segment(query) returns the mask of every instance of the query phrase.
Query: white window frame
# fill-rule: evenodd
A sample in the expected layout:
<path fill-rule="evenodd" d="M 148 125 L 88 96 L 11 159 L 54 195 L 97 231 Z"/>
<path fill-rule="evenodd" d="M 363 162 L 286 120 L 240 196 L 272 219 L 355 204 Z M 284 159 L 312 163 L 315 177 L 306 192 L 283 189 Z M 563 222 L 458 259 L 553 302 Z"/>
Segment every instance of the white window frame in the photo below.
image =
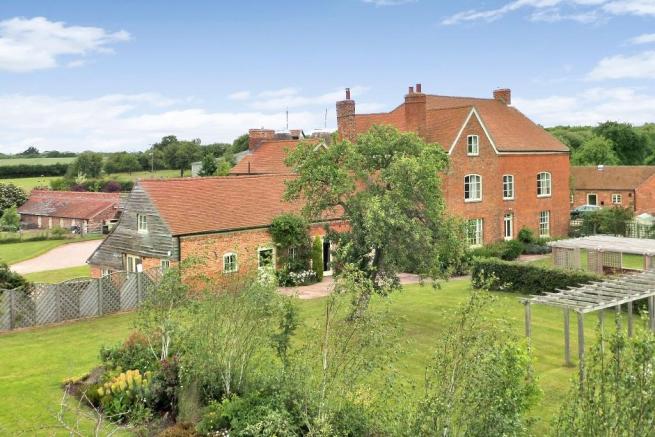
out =
<path fill-rule="evenodd" d="M 550 213 L 549 209 L 544 211 L 540 211 L 539 216 L 539 237 L 550 237 Z"/>
<path fill-rule="evenodd" d="M 223 255 L 223 273 L 233 273 L 238 272 L 239 265 L 238 264 L 238 257 L 236 253 L 232 252 L 228 252 Z M 227 262 L 226 262 L 229 257 L 234 257 L 233 268 L 229 269 L 227 268 L 228 264 Z"/>
<path fill-rule="evenodd" d="M 551 197 L 552 193 L 552 176 L 550 172 L 543 171 L 537 174 L 537 197 Z M 544 185 L 544 183 L 542 180 L 542 176 L 544 176 L 544 181 L 548 183 Z"/>
<path fill-rule="evenodd" d="M 515 196 L 514 183 L 514 176 L 510 174 L 505 174 L 507 175 L 503 175 L 503 199 L 506 200 L 514 200 Z M 512 193 L 511 194 L 510 196 L 505 195 L 508 191 Z M 508 190 L 507 187 L 511 187 Z"/>
<path fill-rule="evenodd" d="M 260 247 L 262 248 L 258 248 L 257 252 L 258 256 L 257 260 L 258 262 L 258 268 L 260 269 L 265 268 L 270 266 L 265 266 L 261 265 L 261 252 L 270 251 L 271 251 L 271 263 L 270 267 L 275 268 L 276 263 L 275 262 L 275 249 L 272 247 Z"/>
<path fill-rule="evenodd" d="M 126 254 L 126 270 L 131 273 L 135 273 L 140 271 L 139 270 L 138 266 L 142 264 L 142 260 L 140 256 L 133 255 L 129 254 Z"/>
<path fill-rule="evenodd" d="M 469 174 L 464 176 L 464 201 L 468 203 L 469 202 L 478 202 L 482 201 L 482 176 L 478 174 Z M 477 191 L 478 196 L 474 198 L 472 197 L 467 198 L 467 184 L 468 188 L 469 197 L 471 194 L 471 186 L 474 184 L 479 186 L 478 193 Z M 470 178 L 477 178 L 477 182 L 472 182 Z"/>
<path fill-rule="evenodd" d="M 137 232 L 140 233 L 148 233 L 148 224 L 147 215 L 143 214 L 137 214 Z"/>
<path fill-rule="evenodd" d="M 160 266 L 162 271 L 168 270 L 170 267 L 170 260 L 166 259 L 161 259 L 160 262 Z"/>
<path fill-rule="evenodd" d="M 478 247 L 483 245 L 484 239 L 484 219 L 480 218 L 476 218 L 472 219 L 468 219 L 467 224 L 467 235 L 466 233 L 467 243 L 472 247 Z M 475 226 L 474 235 L 473 239 L 469 238 L 472 226 Z"/>
<path fill-rule="evenodd" d="M 107 268 L 102 268 L 101 271 L 101 277 L 106 277 L 110 275 L 110 270 Z"/>
<path fill-rule="evenodd" d="M 470 156 L 479 156 L 479 136 L 477 135 L 468 135 L 467 138 L 467 155 Z"/>
<path fill-rule="evenodd" d="M 503 237 L 505 241 L 508 241 L 513 239 L 513 222 L 514 214 L 512 213 L 506 213 L 503 217 Z"/>
<path fill-rule="evenodd" d="M 612 205 L 613 204 L 618 205 L 622 204 L 622 194 L 618 193 L 613 193 L 611 196 Z"/>
<path fill-rule="evenodd" d="M 593 205 L 598 206 L 598 197 L 597 193 L 593 192 L 590 192 L 586 194 L 587 205 Z M 594 196 L 595 198 L 595 203 L 590 203 L 590 196 Z"/>

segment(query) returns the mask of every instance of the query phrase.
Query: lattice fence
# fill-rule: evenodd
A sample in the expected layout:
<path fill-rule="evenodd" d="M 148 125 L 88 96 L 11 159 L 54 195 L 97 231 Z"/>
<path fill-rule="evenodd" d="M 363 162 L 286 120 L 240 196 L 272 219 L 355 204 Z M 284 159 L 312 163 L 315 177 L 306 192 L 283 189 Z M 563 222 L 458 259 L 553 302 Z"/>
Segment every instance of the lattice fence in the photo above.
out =
<path fill-rule="evenodd" d="M 69 320 L 99 316 L 133 309 L 137 307 L 151 289 L 159 283 L 162 277 L 162 269 L 156 268 L 144 272 L 132 273 L 121 271 L 99 278 L 85 278 L 75 279 L 55 284 L 32 284 L 27 287 L 10 290 L 0 290 L 0 331 L 56 323 Z"/>

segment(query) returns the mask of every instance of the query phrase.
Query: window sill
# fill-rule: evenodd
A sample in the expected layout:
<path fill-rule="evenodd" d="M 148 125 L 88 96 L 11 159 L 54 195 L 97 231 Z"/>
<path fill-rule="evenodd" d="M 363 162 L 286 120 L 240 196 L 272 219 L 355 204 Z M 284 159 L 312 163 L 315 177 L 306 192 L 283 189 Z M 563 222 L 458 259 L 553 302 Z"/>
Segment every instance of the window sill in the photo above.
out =
<path fill-rule="evenodd" d="M 516 199 L 513 197 L 503 197 L 503 200 L 506 201 L 512 201 Z"/>
<path fill-rule="evenodd" d="M 545 194 L 543 195 L 537 195 L 537 198 L 549 198 L 553 196 L 550 194 Z"/>
<path fill-rule="evenodd" d="M 480 154 L 478 153 L 467 153 L 467 156 L 480 156 Z"/>
<path fill-rule="evenodd" d="M 464 202 L 467 203 L 477 203 L 482 202 L 482 199 L 465 199 Z"/>

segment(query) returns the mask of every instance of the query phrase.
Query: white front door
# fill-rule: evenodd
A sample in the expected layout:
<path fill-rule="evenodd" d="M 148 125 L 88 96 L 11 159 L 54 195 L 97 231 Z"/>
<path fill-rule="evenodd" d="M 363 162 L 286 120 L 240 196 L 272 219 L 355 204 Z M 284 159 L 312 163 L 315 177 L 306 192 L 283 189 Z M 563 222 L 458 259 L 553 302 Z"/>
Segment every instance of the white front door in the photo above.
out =
<path fill-rule="evenodd" d="M 504 240 L 511 240 L 513 237 L 513 213 L 509 213 L 504 215 L 503 222 L 503 234 Z"/>

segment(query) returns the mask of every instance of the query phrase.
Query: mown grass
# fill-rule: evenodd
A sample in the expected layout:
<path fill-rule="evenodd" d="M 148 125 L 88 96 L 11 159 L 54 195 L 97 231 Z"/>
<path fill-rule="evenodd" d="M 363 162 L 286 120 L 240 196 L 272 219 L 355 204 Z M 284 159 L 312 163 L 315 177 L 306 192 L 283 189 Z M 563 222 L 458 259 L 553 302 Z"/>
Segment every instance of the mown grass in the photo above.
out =
<path fill-rule="evenodd" d="M 13 243 L 0 244 L 0 261 L 10 265 L 36 257 L 64 244 L 79 242 L 94 239 L 105 238 L 101 235 L 91 235 L 83 237 L 54 240 L 28 241 Z"/>
<path fill-rule="evenodd" d="M 86 277 L 90 276 L 90 265 L 83 265 L 68 268 L 58 269 L 32 273 L 30 273 L 23 275 L 28 281 L 36 283 L 56 283 L 65 281 L 70 279 Z"/>
<path fill-rule="evenodd" d="M 0 396 L 3 406 L 0 410 L 0 434 L 9 434 L 54 424 L 54 411 L 62 394 L 60 384 L 64 378 L 83 374 L 98 364 L 98 351 L 102 344 L 113 344 L 126 338 L 135 319 L 135 314 L 122 314 L 57 326 L 0 335 Z M 403 376 L 416 383 L 415 396 L 420 396 L 425 368 L 432 356 L 437 342 L 452 319 L 456 309 L 466 301 L 470 294 L 470 283 L 467 279 L 448 282 L 439 291 L 427 286 L 410 285 L 389 298 L 391 311 L 402 320 L 404 331 L 403 338 L 407 341 L 406 352 L 398 366 Z M 575 376 L 575 369 L 563 365 L 563 320 L 561 311 L 548 307 L 534 306 L 532 314 L 532 350 L 534 354 L 536 371 L 544 395 L 532 414 L 538 419 L 534 431 L 538 434 L 545 433 L 569 387 L 570 379 Z M 492 309 L 492 315 L 506 321 L 518 337 L 523 337 L 523 306 L 515 294 L 497 293 Z M 316 323 L 322 315 L 324 299 L 300 302 L 301 317 L 305 326 Z M 589 346 L 594 336 L 596 318 L 589 317 L 585 326 Z M 577 349 L 575 317 L 571 319 L 571 349 L 574 357 Z M 614 326 L 609 314 L 605 326 Z"/>
<path fill-rule="evenodd" d="M 29 165 L 45 165 L 56 164 L 60 163 L 67 164 L 71 163 L 77 158 L 73 157 L 60 157 L 52 158 L 41 157 L 37 158 L 6 158 L 0 159 L 0 166 L 15 166 L 24 164 Z"/>
<path fill-rule="evenodd" d="M 644 265 L 643 256 L 639 255 L 629 254 L 623 254 L 622 260 L 624 268 L 642 270 Z M 544 258 L 532 262 L 538 265 L 548 266 L 552 266 L 553 264 L 552 256 L 547 256 Z M 587 269 L 588 252 L 585 250 L 581 250 L 580 256 L 580 260 L 581 268 L 585 270 Z"/>
<path fill-rule="evenodd" d="M 29 192 L 36 187 L 49 187 L 50 181 L 61 177 L 49 176 L 44 177 L 36 177 L 14 178 L 0 179 L 0 183 L 13 184 Z M 158 170 L 153 173 L 148 171 L 128 173 L 118 173 L 105 176 L 108 178 L 115 178 L 121 180 L 135 180 L 138 178 L 146 179 L 147 178 L 163 178 L 178 177 L 180 172 L 177 170 L 165 170 Z M 190 176 L 190 171 L 185 171 L 185 176 Z"/>

